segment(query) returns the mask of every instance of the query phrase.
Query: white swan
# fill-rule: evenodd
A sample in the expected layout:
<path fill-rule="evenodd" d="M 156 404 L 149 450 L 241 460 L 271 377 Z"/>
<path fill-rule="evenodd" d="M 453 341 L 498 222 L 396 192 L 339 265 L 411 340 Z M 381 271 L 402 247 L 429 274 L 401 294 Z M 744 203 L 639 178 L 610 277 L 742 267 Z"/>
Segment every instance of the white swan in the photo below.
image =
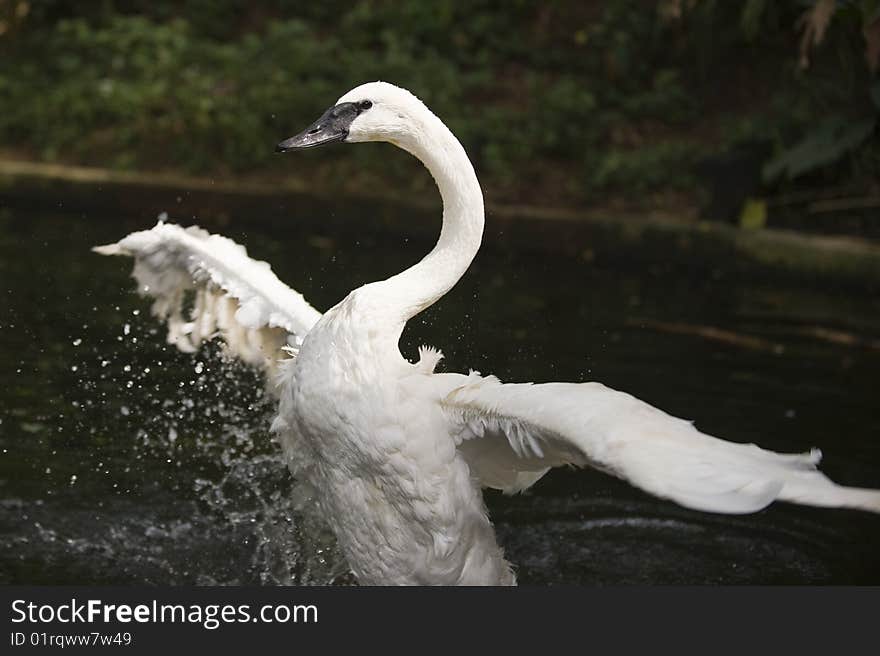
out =
<path fill-rule="evenodd" d="M 515 577 L 498 545 L 482 499 L 481 485 L 515 492 L 531 486 L 551 467 L 567 464 L 591 466 L 617 476 L 650 493 L 702 511 L 749 514 L 779 500 L 818 506 L 840 506 L 880 512 L 880 491 L 839 486 L 816 470 L 820 452 L 785 456 L 747 444 L 730 443 L 698 432 L 691 423 L 671 416 L 631 396 L 594 383 L 503 384 L 493 377 L 432 372 L 442 354 L 424 347 L 415 365 L 402 358 L 397 342 L 407 321 L 442 297 L 465 272 L 480 246 L 484 222 L 483 198 L 475 172 L 460 142 L 432 112 L 410 92 L 379 81 L 354 88 L 302 133 L 278 145 L 280 152 L 334 142 L 388 141 L 421 159 L 436 181 L 444 203 L 443 225 L 437 246 L 419 263 L 391 278 L 359 287 L 323 315 L 275 277 L 266 263 L 248 259 L 245 249 L 226 238 L 163 223 L 96 251 L 135 256 L 134 274 L 141 292 L 155 298 L 153 313 L 169 323 L 168 341 L 187 351 L 219 332 L 231 353 L 278 371 L 279 414 L 272 424 L 296 477 L 307 482 L 361 584 L 515 584 Z M 182 318 L 182 300 L 189 289 L 197 294 L 191 320 Z"/>

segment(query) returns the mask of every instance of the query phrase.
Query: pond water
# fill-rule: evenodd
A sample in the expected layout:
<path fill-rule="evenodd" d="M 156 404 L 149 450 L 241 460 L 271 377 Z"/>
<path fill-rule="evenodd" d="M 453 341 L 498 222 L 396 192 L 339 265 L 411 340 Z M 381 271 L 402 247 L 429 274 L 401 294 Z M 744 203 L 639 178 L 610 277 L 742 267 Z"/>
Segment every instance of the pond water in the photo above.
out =
<path fill-rule="evenodd" d="M 88 248 L 152 224 L 132 218 L 6 210 L 0 211 L 0 532 L 0 583 L 203 584 L 348 584 L 353 580 L 319 519 L 302 503 L 267 431 L 273 409 L 255 372 L 223 360 L 215 346 L 187 356 L 164 345 L 164 332 L 149 316 L 148 303 L 134 294 L 128 260 L 94 256 Z M 454 292 L 408 326 L 401 348 L 413 358 L 420 343 L 434 344 L 446 353 L 445 370 L 477 369 L 509 381 L 594 380 L 628 391 L 721 437 L 783 451 L 823 448 L 825 471 L 841 483 L 880 487 L 880 417 L 876 384 L 880 353 L 880 299 L 873 294 L 736 274 L 740 264 L 721 261 L 710 271 L 695 271 L 671 252 L 669 266 L 641 268 L 625 264 L 596 266 L 587 259 L 484 250 Z M 522 496 L 486 495 L 499 537 L 523 584 L 716 583 L 741 584 L 880 584 L 880 517 L 855 511 L 825 510 L 779 504 L 749 517 L 696 513 L 653 498 L 596 471 L 557 470 Z M 372 231 L 361 216 L 343 227 L 230 221 L 223 232 L 240 241 L 320 309 L 326 309 L 357 285 L 392 274 L 421 257 L 431 243 Z"/>

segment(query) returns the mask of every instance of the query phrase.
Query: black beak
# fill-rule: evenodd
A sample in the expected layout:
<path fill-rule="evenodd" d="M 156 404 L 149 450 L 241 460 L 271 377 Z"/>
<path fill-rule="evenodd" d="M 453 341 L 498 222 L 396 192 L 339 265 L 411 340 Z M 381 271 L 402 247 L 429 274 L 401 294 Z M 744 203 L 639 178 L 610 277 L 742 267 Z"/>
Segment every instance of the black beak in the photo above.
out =
<path fill-rule="evenodd" d="M 286 152 L 292 150 L 310 148 L 347 139 L 350 125 L 360 112 L 354 103 L 342 103 L 329 109 L 316 121 L 300 133 L 279 143 L 276 147 L 276 152 Z"/>

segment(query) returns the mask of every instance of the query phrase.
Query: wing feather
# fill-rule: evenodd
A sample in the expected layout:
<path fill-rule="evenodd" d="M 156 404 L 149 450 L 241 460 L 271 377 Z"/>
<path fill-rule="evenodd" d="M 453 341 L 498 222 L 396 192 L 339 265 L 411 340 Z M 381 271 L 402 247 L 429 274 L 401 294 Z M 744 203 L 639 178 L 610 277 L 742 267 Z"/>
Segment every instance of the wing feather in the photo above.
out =
<path fill-rule="evenodd" d="M 250 259 L 244 247 L 225 237 L 211 234 L 197 227 L 186 228 L 160 221 L 153 229 L 131 233 L 115 244 L 95 247 L 94 251 L 106 255 L 127 255 L 135 258 L 133 273 L 139 294 L 153 298 L 152 314 L 167 324 L 167 342 L 186 352 L 195 351 L 203 341 L 221 336 L 229 353 L 251 364 L 262 366 L 271 372 L 279 360 L 287 357 L 285 350 L 298 347 L 304 337 L 321 316 L 300 294 L 280 281 L 266 262 Z M 183 317 L 188 295 L 192 295 L 192 308 L 188 317 Z"/>
<path fill-rule="evenodd" d="M 745 513 L 758 511 L 777 499 L 818 506 L 846 506 L 880 513 L 880 491 L 839 486 L 815 469 L 822 455 L 816 448 L 805 454 L 780 454 L 749 444 L 732 443 L 701 433 L 690 422 L 669 415 L 631 396 L 596 383 L 503 384 L 494 377 L 471 376 L 447 379 L 458 383 L 440 401 L 460 450 L 484 485 L 512 492 L 537 481 L 549 467 L 564 465 L 591 466 L 621 478 L 645 491 L 694 509 L 724 513 Z"/>

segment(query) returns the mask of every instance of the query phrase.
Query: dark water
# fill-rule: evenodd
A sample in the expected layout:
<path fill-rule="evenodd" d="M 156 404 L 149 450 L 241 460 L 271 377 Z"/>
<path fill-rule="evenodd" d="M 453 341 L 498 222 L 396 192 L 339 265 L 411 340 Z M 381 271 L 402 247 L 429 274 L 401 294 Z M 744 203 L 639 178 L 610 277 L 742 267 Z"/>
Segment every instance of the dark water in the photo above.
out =
<path fill-rule="evenodd" d="M 222 359 L 215 347 L 190 357 L 165 347 L 163 332 L 148 315 L 148 304 L 133 294 L 128 261 L 91 255 L 89 248 L 150 224 L 136 220 L 4 211 L 0 221 L 0 583 L 102 583 L 203 584 L 352 582 L 331 540 L 307 506 L 297 505 L 296 489 L 266 432 L 273 409 L 256 374 Z M 642 270 L 632 267 L 597 268 L 584 260 L 483 251 L 462 283 L 444 301 L 408 326 L 402 347 L 412 357 L 421 342 L 444 349 L 446 370 L 476 369 L 509 380 L 596 380 L 630 392 L 674 414 L 693 419 L 705 432 L 782 451 L 802 451 L 817 445 L 825 452 L 824 470 L 841 483 L 880 487 L 880 418 L 877 389 L 880 300 L 875 295 L 731 274 L 735 263 L 719 262 L 714 272 L 694 272 L 672 252 L 669 266 Z M 501 540 L 523 583 L 769 583 L 880 584 L 880 518 L 866 513 L 815 509 L 778 504 L 756 515 L 736 517 L 696 513 L 652 498 L 597 472 L 558 470 L 520 497 L 487 496 Z M 294 219 L 283 226 L 232 221 L 225 230 L 323 310 L 358 284 L 392 274 L 419 258 L 431 245 L 367 231 L 359 218 L 343 229 L 301 229 Z M 735 336 L 699 335 L 693 326 L 714 326 Z"/>

